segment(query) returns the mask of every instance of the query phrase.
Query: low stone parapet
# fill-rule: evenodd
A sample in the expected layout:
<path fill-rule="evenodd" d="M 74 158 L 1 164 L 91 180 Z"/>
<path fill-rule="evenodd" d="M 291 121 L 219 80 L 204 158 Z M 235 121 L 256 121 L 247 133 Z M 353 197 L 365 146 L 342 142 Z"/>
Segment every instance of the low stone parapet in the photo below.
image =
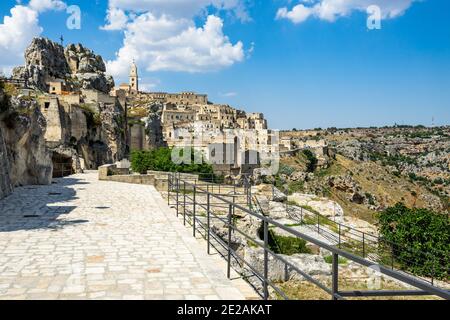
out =
<path fill-rule="evenodd" d="M 130 174 L 128 169 L 123 169 L 119 168 L 114 164 L 99 166 L 98 170 L 99 180 L 134 184 L 153 185 L 159 191 L 166 191 L 168 187 L 168 178 L 169 172 L 148 171 L 150 172 L 147 174 Z M 198 178 L 198 176 L 189 174 L 190 178 L 194 177 Z"/>

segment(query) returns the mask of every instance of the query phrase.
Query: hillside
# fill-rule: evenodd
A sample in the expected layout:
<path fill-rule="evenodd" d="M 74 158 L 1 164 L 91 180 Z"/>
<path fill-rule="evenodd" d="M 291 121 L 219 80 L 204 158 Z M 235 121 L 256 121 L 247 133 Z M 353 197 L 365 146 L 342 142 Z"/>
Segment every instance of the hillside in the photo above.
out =
<path fill-rule="evenodd" d="M 295 155 L 281 158 L 281 171 L 277 178 L 277 185 L 290 193 L 297 192 L 313 194 L 326 197 L 335 201 L 343 208 L 346 216 L 358 217 L 369 222 L 375 222 L 374 215 L 378 212 L 399 202 L 403 202 L 409 207 L 427 208 L 440 212 L 449 212 L 450 177 L 449 162 L 450 141 L 449 128 L 419 128 L 385 128 L 301 131 L 283 132 L 282 137 L 291 137 L 293 142 L 323 139 L 331 150 L 326 158 L 326 163 L 311 170 L 309 164 L 311 160 L 301 150 Z"/>

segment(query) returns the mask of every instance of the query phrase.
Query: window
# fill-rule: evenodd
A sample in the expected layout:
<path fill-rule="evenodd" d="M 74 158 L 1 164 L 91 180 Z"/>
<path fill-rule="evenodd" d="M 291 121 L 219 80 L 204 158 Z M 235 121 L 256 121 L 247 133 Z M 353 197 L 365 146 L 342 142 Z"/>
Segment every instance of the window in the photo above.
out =
<path fill-rule="evenodd" d="M 50 104 L 50 102 L 45 102 L 44 104 L 44 108 L 47 109 L 49 108 Z"/>

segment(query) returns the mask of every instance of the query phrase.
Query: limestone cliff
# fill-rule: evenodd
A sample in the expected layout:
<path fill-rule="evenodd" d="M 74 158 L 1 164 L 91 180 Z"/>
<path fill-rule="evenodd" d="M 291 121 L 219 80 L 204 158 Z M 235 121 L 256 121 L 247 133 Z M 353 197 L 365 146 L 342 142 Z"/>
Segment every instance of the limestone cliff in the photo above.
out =
<path fill-rule="evenodd" d="M 0 198 L 6 196 L 12 191 L 12 187 L 31 184 L 50 184 L 51 182 L 53 168 L 50 153 L 46 147 L 44 137 L 46 126 L 46 121 L 42 114 L 36 101 L 20 96 L 8 97 L 0 86 L 0 175 L 1 179 L 0 186 Z"/>
<path fill-rule="evenodd" d="M 44 92 L 48 92 L 48 82 L 57 79 L 61 79 L 66 80 L 71 90 L 88 89 L 92 89 L 107 93 L 114 87 L 114 82 L 113 78 L 104 74 L 105 70 L 105 65 L 101 56 L 95 54 L 90 50 L 85 48 L 80 44 L 75 45 L 71 44 L 64 48 L 59 44 L 45 38 L 35 38 L 25 52 L 25 66 L 18 67 L 13 70 L 13 77 L 17 79 L 22 79 L 27 81 L 29 86 L 36 89 Z"/>

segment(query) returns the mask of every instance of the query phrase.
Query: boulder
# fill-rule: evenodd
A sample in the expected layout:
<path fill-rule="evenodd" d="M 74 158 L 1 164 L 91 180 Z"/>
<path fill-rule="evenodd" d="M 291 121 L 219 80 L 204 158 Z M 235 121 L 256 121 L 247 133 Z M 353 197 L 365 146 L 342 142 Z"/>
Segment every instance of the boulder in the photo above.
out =
<path fill-rule="evenodd" d="M 320 255 L 302 254 L 296 254 L 291 256 L 283 255 L 278 255 L 289 262 L 302 271 L 311 276 L 327 276 L 331 275 L 331 265 L 325 262 L 324 258 Z M 269 280 L 274 281 L 303 280 L 303 276 L 302 276 L 290 266 L 288 266 L 283 262 L 269 254 L 268 265 Z M 245 251 L 245 260 L 249 262 L 261 275 L 264 271 L 264 250 L 261 248 L 252 248 L 248 247 Z"/>
<path fill-rule="evenodd" d="M 272 200 L 276 202 L 283 202 L 287 200 L 287 195 L 280 191 L 279 189 L 274 186 L 273 187 L 273 193 Z"/>

